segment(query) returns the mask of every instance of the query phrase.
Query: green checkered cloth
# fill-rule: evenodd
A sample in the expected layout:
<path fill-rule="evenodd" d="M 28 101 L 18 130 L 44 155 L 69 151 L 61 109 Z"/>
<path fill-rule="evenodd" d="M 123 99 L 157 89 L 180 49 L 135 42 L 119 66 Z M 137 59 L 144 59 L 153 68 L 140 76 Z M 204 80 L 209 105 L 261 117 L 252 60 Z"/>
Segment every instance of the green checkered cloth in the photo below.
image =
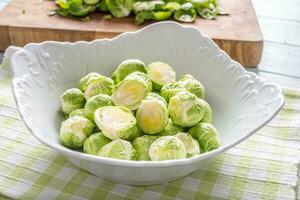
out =
<path fill-rule="evenodd" d="M 300 198 L 300 182 L 298 177 L 300 150 L 300 90 L 285 89 L 286 104 L 283 110 L 264 128 L 241 144 L 217 157 L 213 162 L 184 178 L 167 184 L 151 186 L 130 186 L 109 182 L 88 173 L 76 167 L 65 158 L 37 141 L 28 131 L 21 120 L 13 100 L 9 80 L 1 80 L 0 86 L 0 199 L 10 198 L 15 199 L 115 199 L 147 199 L 151 200 L 160 199 L 293 199 Z"/>

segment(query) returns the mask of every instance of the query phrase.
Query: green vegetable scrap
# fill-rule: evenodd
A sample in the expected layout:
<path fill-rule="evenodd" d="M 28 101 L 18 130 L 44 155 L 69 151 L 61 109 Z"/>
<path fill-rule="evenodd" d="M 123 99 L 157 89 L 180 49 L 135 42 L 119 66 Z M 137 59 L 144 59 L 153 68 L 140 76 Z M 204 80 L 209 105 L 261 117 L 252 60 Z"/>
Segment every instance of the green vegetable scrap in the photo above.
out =
<path fill-rule="evenodd" d="M 65 17 L 69 16 L 73 16 L 81 18 L 85 21 L 87 20 L 90 13 L 97 12 L 103 12 L 107 14 L 102 18 L 107 19 L 111 19 L 112 17 L 121 18 L 126 17 L 132 14 L 135 16 L 135 24 L 141 24 L 148 20 L 160 21 L 164 20 L 168 20 L 172 18 L 177 21 L 186 23 L 190 23 L 196 20 L 197 15 L 205 19 L 214 19 L 218 15 L 228 15 L 229 13 L 225 8 L 220 7 L 217 0 L 136 0 L 138 1 L 132 0 L 54 0 L 58 8 L 48 10 L 48 15 L 51 16 L 57 15 Z"/>

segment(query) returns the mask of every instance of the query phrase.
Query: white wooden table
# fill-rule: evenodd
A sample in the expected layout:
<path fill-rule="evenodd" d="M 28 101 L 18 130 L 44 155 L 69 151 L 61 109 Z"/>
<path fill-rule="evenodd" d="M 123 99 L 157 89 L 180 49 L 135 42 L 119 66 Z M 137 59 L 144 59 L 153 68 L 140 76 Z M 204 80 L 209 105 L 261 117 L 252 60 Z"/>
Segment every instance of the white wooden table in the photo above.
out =
<path fill-rule="evenodd" d="M 257 73 L 260 76 L 272 82 L 280 84 L 281 86 L 288 87 L 300 88 L 300 0 L 253 0 L 253 2 L 264 37 L 264 48 L 262 60 L 257 68 L 247 70 Z M 0 0 L 0 9 L 1 9 L 11 0 Z M 2 59 L 2 55 L 0 52 L 0 64 Z"/>

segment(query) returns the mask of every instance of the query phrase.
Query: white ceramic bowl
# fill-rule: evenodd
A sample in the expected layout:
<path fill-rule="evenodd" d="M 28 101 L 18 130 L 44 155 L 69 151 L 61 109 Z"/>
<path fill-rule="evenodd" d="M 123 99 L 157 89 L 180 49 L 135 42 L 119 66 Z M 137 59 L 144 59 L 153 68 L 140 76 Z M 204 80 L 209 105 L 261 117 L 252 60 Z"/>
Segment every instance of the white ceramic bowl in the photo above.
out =
<path fill-rule="evenodd" d="M 97 40 L 90 42 L 81 41 L 73 43 L 47 41 L 39 44 L 29 44 L 22 48 L 11 47 L 5 53 L 5 64 L 9 64 L 13 75 L 12 86 L 15 99 L 22 118 L 30 131 L 41 142 L 64 155 L 74 164 L 102 178 L 122 183 L 137 185 L 143 185 L 163 183 L 182 177 L 198 169 L 200 165 L 205 164 L 212 158 L 243 141 L 272 119 L 284 104 L 284 100 L 281 89 L 276 85 L 268 83 L 252 73 L 247 72 L 240 64 L 230 59 L 227 54 L 220 50 L 212 40 L 199 32 L 196 28 L 183 26 L 173 22 L 161 22 L 146 27 L 136 32 L 122 34 L 112 39 Z M 188 159 L 165 161 L 128 161 L 99 157 L 82 153 L 68 149 L 61 145 L 59 141 L 59 129 L 62 118 L 60 111 L 60 94 L 68 88 L 75 86 L 80 77 L 94 71 L 106 75 L 110 75 L 120 62 L 129 58 L 137 58 L 142 60 L 146 63 L 159 60 L 168 63 L 174 67 L 177 73 L 177 78 L 186 73 L 190 73 L 203 83 L 205 87 L 207 100 L 212 107 L 214 115 L 214 124 L 220 133 L 221 147 L 216 150 Z"/>

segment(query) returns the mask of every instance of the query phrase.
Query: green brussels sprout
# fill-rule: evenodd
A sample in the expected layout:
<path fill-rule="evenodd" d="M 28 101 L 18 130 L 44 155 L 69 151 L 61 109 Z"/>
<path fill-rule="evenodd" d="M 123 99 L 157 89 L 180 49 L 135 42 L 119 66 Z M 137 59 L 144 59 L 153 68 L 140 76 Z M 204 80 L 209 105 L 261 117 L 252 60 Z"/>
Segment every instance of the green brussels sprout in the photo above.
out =
<path fill-rule="evenodd" d="M 178 133 L 174 136 L 176 137 L 182 141 L 185 147 L 187 155 L 187 158 L 195 156 L 200 154 L 200 147 L 198 141 L 194 139 L 191 135 L 186 133 L 181 132 L 179 133 Z"/>
<path fill-rule="evenodd" d="M 112 140 L 114 140 L 119 138 L 124 139 L 129 139 L 127 138 L 133 139 L 135 139 L 130 136 L 134 135 L 135 137 L 139 136 L 139 130 L 136 123 L 136 119 L 132 113 L 128 108 L 120 106 L 105 106 L 100 108 L 99 108 L 95 111 L 94 116 L 94 118 L 95 122 L 101 131 L 102 131 L 103 135 Z"/>
<path fill-rule="evenodd" d="M 79 89 L 75 88 L 73 88 L 66 90 L 61 96 L 61 105 L 63 113 L 67 114 L 68 115 L 73 111 L 77 109 L 80 109 L 84 107 L 86 101 L 84 97 L 84 94 Z"/>
<path fill-rule="evenodd" d="M 113 80 L 110 78 L 105 76 L 99 75 L 99 76 L 91 78 L 89 80 L 87 83 L 86 90 L 85 88 L 84 95 L 87 100 L 93 96 L 97 95 L 98 94 L 104 94 L 111 95 L 114 84 Z"/>
<path fill-rule="evenodd" d="M 86 117 L 92 121 L 94 121 L 94 112 L 99 108 L 105 106 L 112 106 L 113 104 L 110 96 L 109 96 L 105 94 L 99 94 L 97 95 L 96 95 L 87 100 L 87 101 L 84 108 L 85 117 Z"/>
<path fill-rule="evenodd" d="M 105 145 L 101 148 L 98 154 L 99 156 L 112 158 L 126 160 L 135 160 L 137 155 L 136 151 L 131 144 L 131 143 L 125 140 L 120 139 L 116 139 Z"/>
<path fill-rule="evenodd" d="M 149 150 L 151 145 L 155 140 L 159 138 L 158 136 L 143 135 L 143 136 L 135 138 L 135 139 L 132 143 L 133 146 L 137 153 L 137 159 L 135 160 L 144 160 L 148 161 L 151 160 L 149 156 Z"/>
<path fill-rule="evenodd" d="M 148 92 L 151 92 L 152 90 L 152 82 L 150 77 L 147 74 L 137 71 L 135 72 L 134 72 L 128 75 L 125 79 L 128 80 L 138 80 L 142 81 L 147 84 Z"/>
<path fill-rule="evenodd" d="M 154 141 L 151 145 L 149 151 L 149 155 L 152 161 L 161 161 L 166 160 L 181 159 L 186 158 L 186 150 L 184 145 L 182 141 L 176 137 L 174 136 L 162 136 Z"/>
<path fill-rule="evenodd" d="M 84 109 L 77 109 L 73 111 L 72 111 L 69 116 L 70 117 L 76 116 L 80 116 L 85 117 Z"/>
<path fill-rule="evenodd" d="M 205 97 L 205 91 L 203 85 L 198 81 L 191 75 L 189 74 L 185 74 L 178 82 L 178 86 L 181 87 L 185 88 L 188 91 L 195 95 L 199 98 L 204 99 Z"/>
<path fill-rule="evenodd" d="M 98 3 L 99 3 L 100 0 L 83 0 L 83 1 L 85 4 L 94 5 Z"/>
<path fill-rule="evenodd" d="M 74 116 L 62 122 L 60 130 L 60 139 L 63 145 L 67 147 L 74 148 L 80 148 L 83 146 L 84 142 L 88 136 L 92 133 L 95 127 L 93 123 L 88 119 L 84 117 L 80 116 Z"/>
<path fill-rule="evenodd" d="M 133 0 L 105 0 L 107 6 L 109 10 L 114 17 L 125 17 L 129 16 L 130 13 L 132 9 Z"/>
<path fill-rule="evenodd" d="M 143 100 L 141 104 L 136 113 L 136 117 L 138 126 L 139 126 L 144 133 L 150 134 L 154 134 L 158 133 L 163 130 L 164 130 L 168 123 L 169 116 L 168 109 L 166 105 L 166 104 L 159 100 Z"/>
<path fill-rule="evenodd" d="M 100 74 L 95 72 L 91 72 L 80 79 L 77 85 L 78 88 L 83 92 L 85 91 L 90 80 L 101 76 Z"/>
<path fill-rule="evenodd" d="M 162 101 L 166 106 L 167 104 L 167 103 L 165 99 L 163 97 L 156 93 L 151 92 L 149 93 L 148 94 L 146 98 L 146 100 L 157 100 Z"/>
<path fill-rule="evenodd" d="M 98 155 L 99 152 L 102 147 L 110 142 L 111 142 L 111 140 L 107 138 L 100 132 L 91 135 L 86 139 L 83 145 L 83 152 L 86 153 L 91 154 Z"/>
<path fill-rule="evenodd" d="M 202 122 L 208 123 L 212 123 L 213 115 L 212 117 L 213 113 L 212 115 L 212 110 L 209 104 L 205 101 L 203 101 L 204 105 L 204 108 L 205 112 L 203 117 L 201 121 Z"/>
<path fill-rule="evenodd" d="M 123 61 L 118 67 L 114 73 L 115 73 L 116 81 L 118 83 L 125 79 L 126 76 L 132 73 L 137 71 L 142 72 L 146 74 L 147 73 L 146 69 L 146 65 L 141 61 L 137 59 L 130 59 Z"/>
<path fill-rule="evenodd" d="M 179 126 L 174 123 L 173 122 L 170 118 L 168 121 L 167 127 L 166 125 L 165 129 L 158 133 L 158 135 L 164 136 L 171 135 L 175 135 L 180 132 L 183 132 L 184 131 L 182 127 Z"/>
<path fill-rule="evenodd" d="M 125 106 L 132 110 L 136 110 L 140 105 L 142 100 L 146 98 L 147 94 L 152 90 L 152 84 L 150 79 L 147 74 L 146 74 L 139 72 L 135 72 L 130 74 L 126 77 L 126 78 L 115 86 L 113 91 L 112 98 L 113 103 L 118 106 Z"/>
<path fill-rule="evenodd" d="M 167 102 L 171 101 L 169 100 L 178 93 L 181 92 L 185 91 L 187 90 L 183 87 L 179 86 L 178 82 L 173 82 L 175 83 L 171 83 L 165 84 L 161 89 L 160 94 Z"/>
<path fill-rule="evenodd" d="M 97 10 L 100 11 L 104 12 L 109 11 L 106 4 L 105 0 L 100 0 L 100 2 L 97 7 Z"/>
<path fill-rule="evenodd" d="M 187 23 L 194 22 L 196 18 L 197 14 L 191 3 L 188 2 L 181 5 L 181 9 L 176 11 L 174 15 L 174 19 L 181 22 L 185 22 Z"/>
<path fill-rule="evenodd" d="M 148 65 L 148 67 L 147 72 L 151 79 L 152 80 L 154 89 L 159 90 L 160 90 L 163 85 L 169 83 L 175 82 L 176 78 L 176 76 L 175 72 L 171 66 L 165 63 L 161 62 L 153 62 Z"/>
<path fill-rule="evenodd" d="M 207 123 L 200 123 L 195 126 L 189 129 L 189 133 L 193 138 L 197 140 L 200 145 L 201 149 L 205 152 L 210 151 L 216 149 L 220 146 L 219 138 L 219 134 L 215 127 L 211 124 Z"/>
<path fill-rule="evenodd" d="M 204 116 L 205 112 L 205 104 L 204 100 L 200 99 L 196 96 L 189 92 L 186 91 L 178 93 L 173 97 L 171 98 L 169 104 L 168 108 L 170 116 L 173 122 L 178 125 L 184 127 L 190 127 L 195 125 L 201 121 Z"/>
<path fill-rule="evenodd" d="M 192 76 L 193 75 L 185 74 L 179 81 L 172 83 L 170 83 L 166 84 L 162 87 L 160 92 L 161 96 L 165 98 L 168 103 L 170 99 L 178 93 L 186 90 L 195 95 L 199 98 L 204 99 L 204 89 L 203 85 Z"/>
<path fill-rule="evenodd" d="M 94 11 L 95 7 L 91 5 L 85 4 L 81 1 L 83 0 L 73 0 L 69 2 L 69 5 L 68 9 L 69 13 L 73 15 L 73 16 L 82 17 L 83 17 L 89 14 L 89 12 L 90 12 Z"/>

